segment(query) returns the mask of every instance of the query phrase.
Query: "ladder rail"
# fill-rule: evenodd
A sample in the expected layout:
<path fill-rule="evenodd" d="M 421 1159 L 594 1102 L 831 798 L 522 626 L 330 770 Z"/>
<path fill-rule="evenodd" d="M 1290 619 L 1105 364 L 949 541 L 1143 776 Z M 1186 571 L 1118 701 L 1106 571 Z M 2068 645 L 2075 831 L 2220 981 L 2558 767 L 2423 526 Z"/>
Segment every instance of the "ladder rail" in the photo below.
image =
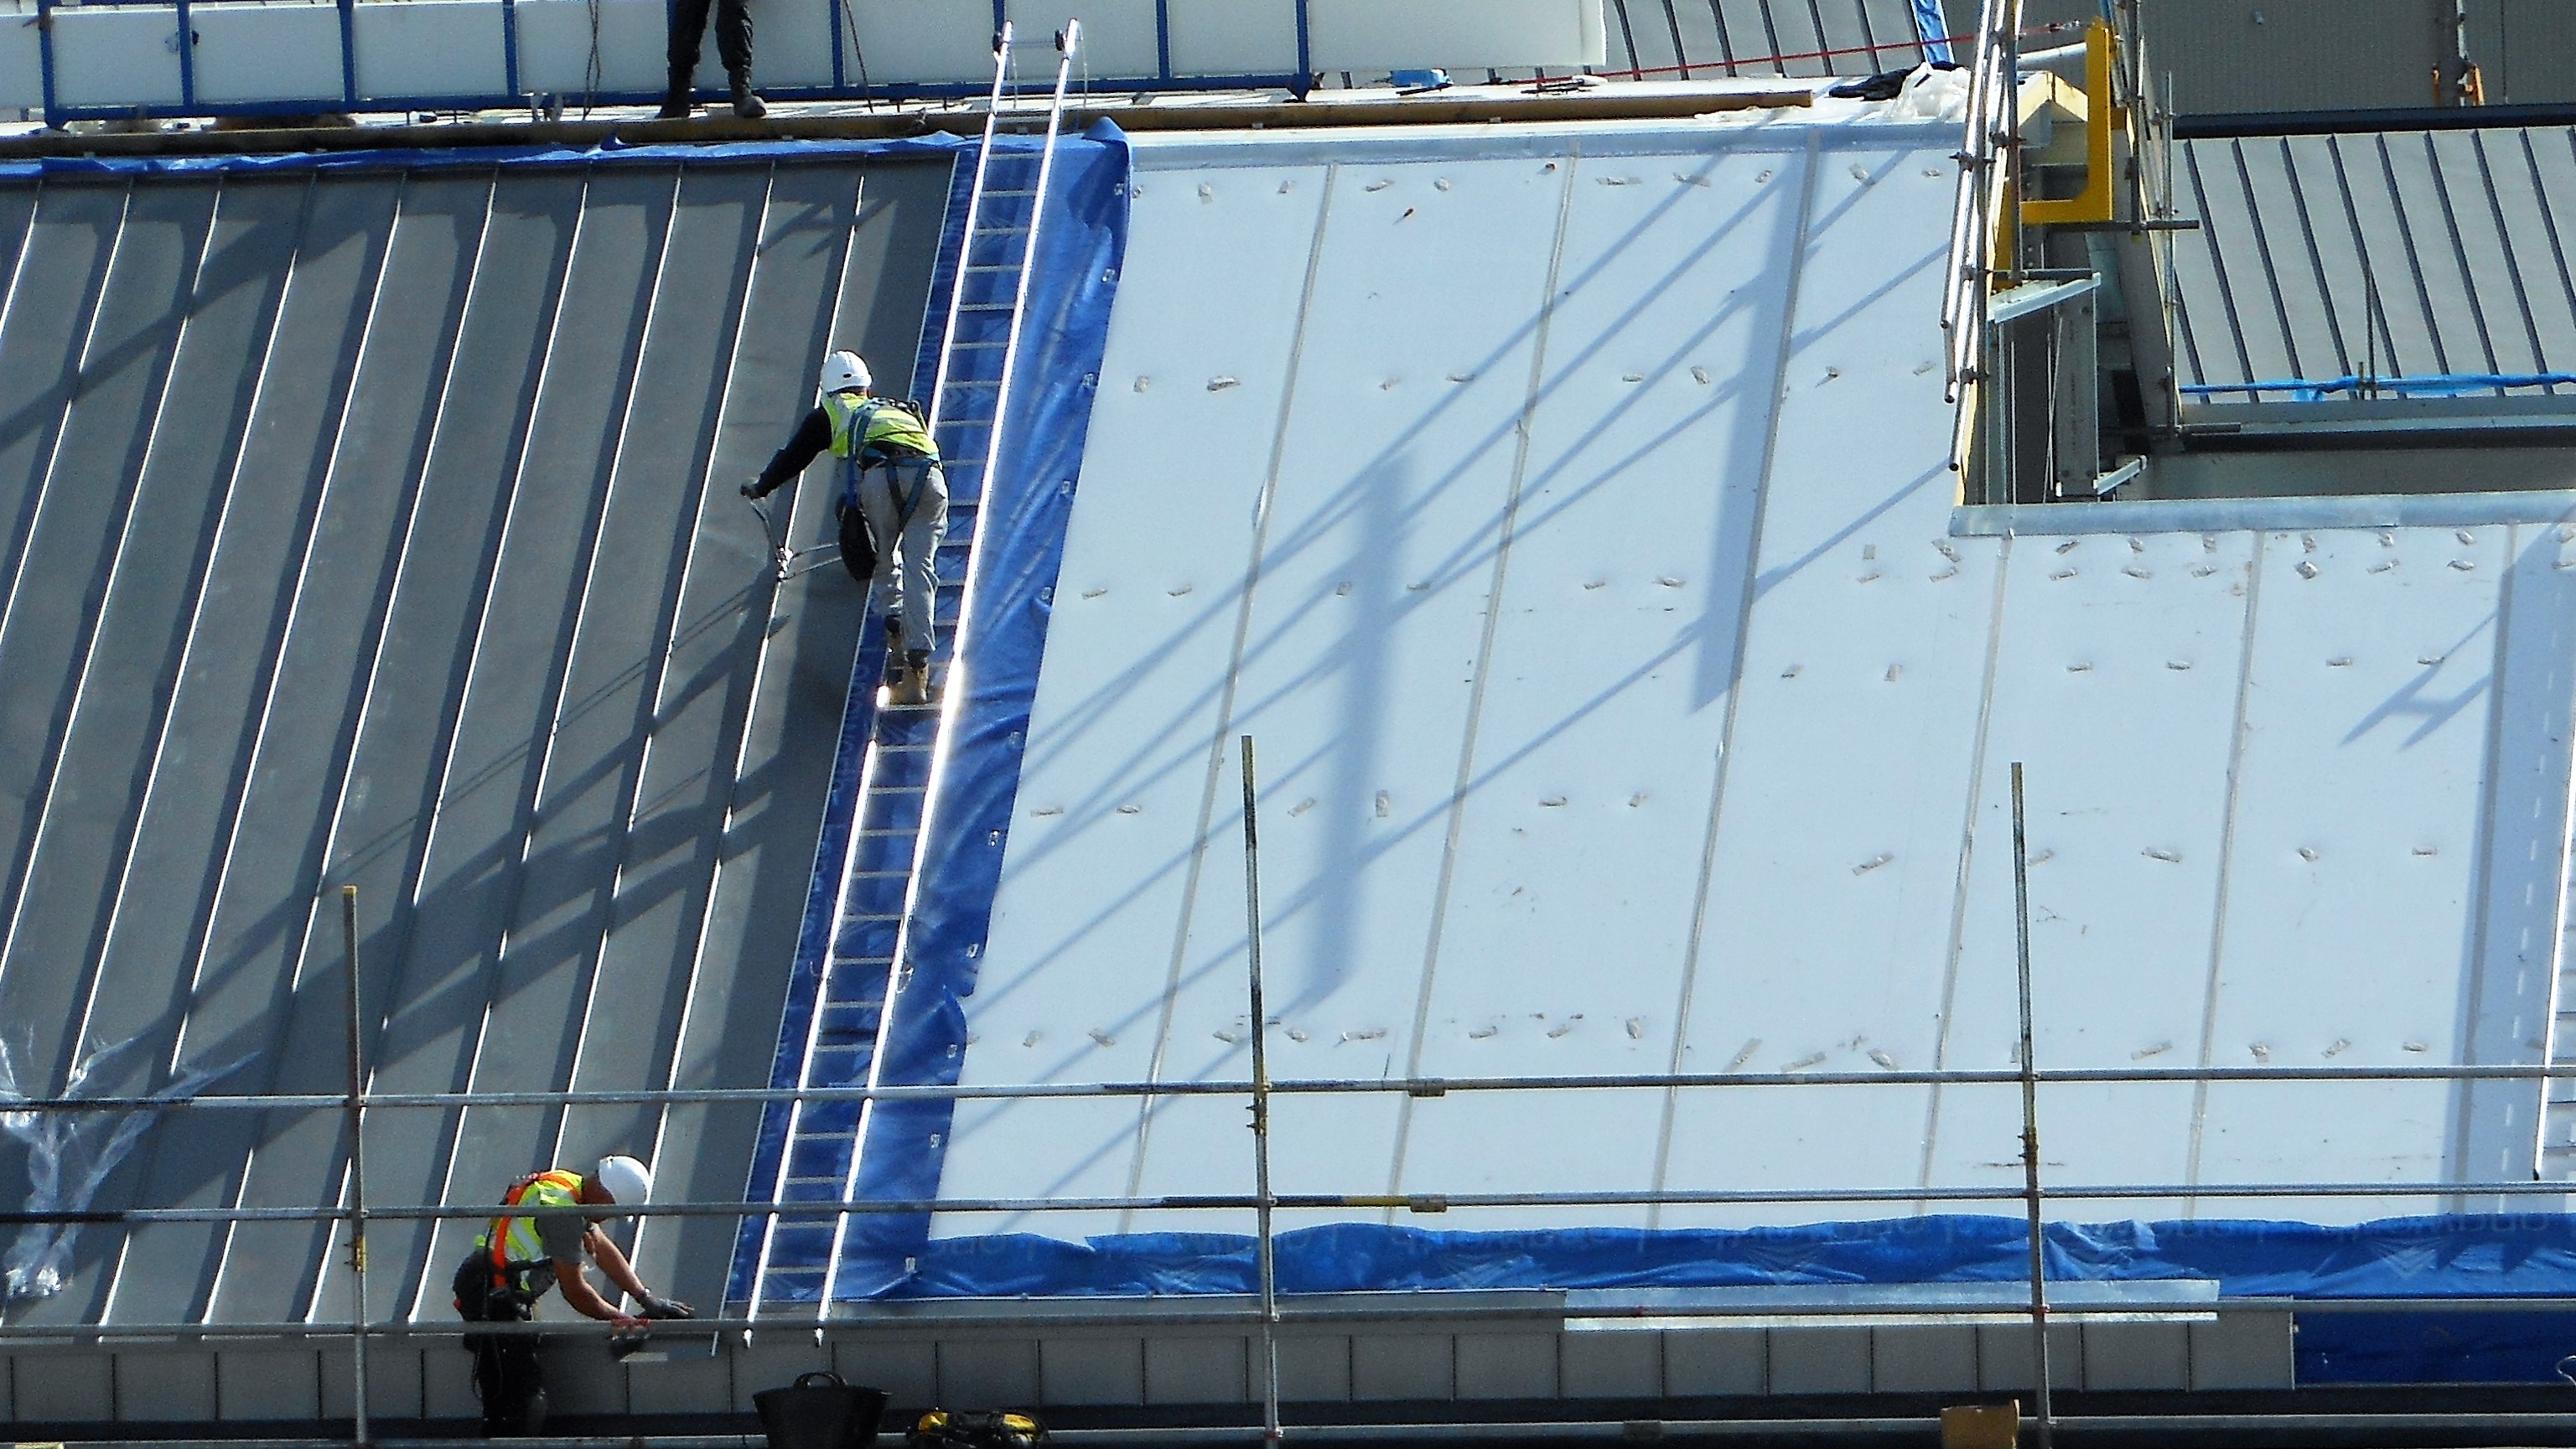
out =
<path fill-rule="evenodd" d="M 911 870 L 907 878 L 867 1086 L 880 1087 L 897 1003 L 909 972 L 912 929 L 921 888 L 920 869 L 948 759 L 949 729 L 961 698 L 966 636 L 982 562 L 982 549 L 970 543 L 946 684 L 943 688 L 921 812 L 916 823 Z M 976 533 L 979 544 L 983 502 L 992 496 L 1029 289 L 1080 31 L 1079 20 L 1070 20 L 1057 37 L 1059 57 L 1006 337 L 977 488 Z M 872 1098 L 862 1104 L 845 1176 L 843 1200 L 855 1197 L 879 1104 Z M 837 1214 L 816 1319 L 827 1320 L 834 1302 L 851 1216 Z M 975 237 L 974 222 L 995 134 L 989 120 L 983 156 L 979 158 L 977 186 L 969 201 L 969 226 L 960 245 L 960 284 L 952 290 L 952 318 Z M 954 332 L 943 340 L 941 381 L 944 388 Z M 1007 65 L 1007 29 L 1003 49 Z"/>
<path fill-rule="evenodd" d="M 964 220 L 957 275 L 951 286 L 940 349 L 934 369 L 933 393 L 924 429 L 934 437 L 942 420 L 967 274 L 988 177 L 988 170 L 1001 117 L 1003 96 L 1009 72 L 1014 33 L 1014 25 L 1006 18 L 996 33 L 994 43 L 995 71 L 989 97 L 987 114 Z"/>

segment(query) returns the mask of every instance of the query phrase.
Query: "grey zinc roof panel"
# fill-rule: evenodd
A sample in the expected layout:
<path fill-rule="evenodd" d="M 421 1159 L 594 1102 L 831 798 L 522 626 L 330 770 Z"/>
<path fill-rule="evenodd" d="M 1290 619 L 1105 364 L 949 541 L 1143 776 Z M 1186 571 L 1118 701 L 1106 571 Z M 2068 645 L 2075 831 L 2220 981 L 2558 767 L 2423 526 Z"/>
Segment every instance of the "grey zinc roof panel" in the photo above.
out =
<path fill-rule="evenodd" d="M 87 1088 L 151 1091 L 186 1069 L 242 1062 L 224 1090 L 338 1091 L 345 1057 L 338 885 L 358 884 L 378 1090 L 764 1084 L 822 809 L 861 601 L 836 569 L 774 589 L 758 525 L 732 492 L 810 404 L 811 368 L 828 345 L 861 345 L 900 383 L 916 343 L 948 187 L 944 164 L 798 162 L 139 181 L 0 188 L 0 259 L 16 278 L 0 321 L 0 376 L 26 402 L 0 436 L 1 725 L 10 744 L 0 1004 L 22 1087 L 56 1092 L 83 1051 L 130 1039 Z M 60 1295 L 10 1305 L 12 1321 L 261 1322 L 345 1312 L 330 1227 L 289 1223 L 86 1232 Z M 481 1201 L 553 1155 L 621 1147 L 660 1159 L 672 1195 L 709 1199 L 741 1190 L 757 1114 L 580 1113 L 378 1111 L 369 1121 L 372 1202 Z M 102 1188 L 99 1205 L 313 1206 L 341 1199 L 346 1145 L 337 1113 L 167 1116 Z M 423 1225 L 377 1226 L 375 1317 L 445 1314 L 447 1241 Z M 674 1261 L 679 1233 L 645 1253 L 659 1280 L 704 1293 L 721 1279 L 731 1224 L 710 1225 L 705 1264 Z M 24 1155 L 0 1161 L 0 1202 L 26 1199 Z M 800 527 L 820 533 L 829 500 L 809 500 Z"/>
<path fill-rule="evenodd" d="M 1853 75 L 1903 68 L 1922 60 L 1911 0 L 1610 0 L 1605 16 L 1610 38 L 1609 70 L 1640 69 L 1679 78 Z M 1827 50 L 1852 52 L 1825 58 L 1812 53 Z"/>
<path fill-rule="evenodd" d="M 2576 276 L 2570 270 L 2570 211 L 2576 209 L 2576 128 L 2497 129 L 2374 133 L 2278 138 L 2201 138 L 2180 142 L 2179 189 L 2204 226 L 2176 246 L 2184 383 L 2219 384 L 2292 378 L 2329 379 L 2373 368 L 2380 377 L 2576 372 Z"/>

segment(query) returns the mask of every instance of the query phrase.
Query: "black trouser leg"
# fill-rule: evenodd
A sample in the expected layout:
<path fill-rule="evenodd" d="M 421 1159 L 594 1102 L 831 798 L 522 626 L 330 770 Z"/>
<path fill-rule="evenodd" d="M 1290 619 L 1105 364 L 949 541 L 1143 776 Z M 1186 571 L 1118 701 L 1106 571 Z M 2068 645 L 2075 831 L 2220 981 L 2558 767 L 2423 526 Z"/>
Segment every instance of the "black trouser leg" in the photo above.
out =
<path fill-rule="evenodd" d="M 543 1388 L 535 1338 L 528 1335 L 467 1335 L 463 1342 L 474 1358 L 474 1382 L 482 1407 L 483 1432 L 488 1438 L 529 1433 L 528 1410 Z M 454 1280 L 455 1306 L 466 1322 L 527 1322 L 533 1319 L 529 1306 L 511 1294 L 493 1292 L 488 1260 L 476 1252 L 461 1265 Z"/>
<path fill-rule="evenodd" d="M 695 70 L 708 18 L 711 0 L 674 0 L 670 23 L 667 57 L 670 69 L 676 76 Z M 724 43 L 721 25 L 719 31 L 720 52 Z"/>
<path fill-rule="evenodd" d="M 715 0 L 715 37 L 720 58 L 729 75 L 747 81 L 753 64 L 753 23 L 746 0 Z M 700 15 L 705 14 L 706 0 L 696 0 Z M 691 0 L 679 0 L 684 6 Z"/>

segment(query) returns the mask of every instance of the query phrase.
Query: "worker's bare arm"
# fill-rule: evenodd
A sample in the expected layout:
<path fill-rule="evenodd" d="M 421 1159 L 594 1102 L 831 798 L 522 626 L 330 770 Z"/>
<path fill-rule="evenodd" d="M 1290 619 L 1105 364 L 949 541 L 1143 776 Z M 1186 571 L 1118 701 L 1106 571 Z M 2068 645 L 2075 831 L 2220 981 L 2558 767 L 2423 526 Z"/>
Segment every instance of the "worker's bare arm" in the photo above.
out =
<path fill-rule="evenodd" d="M 636 1327 L 642 1320 L 620 1311 L 605 1300 L 590 1286 L 578 1265 L 558 1263 L 557 1268 L 557 1285 L 567 1305 L 587 1317 L 611 1323 L 620 1328 Z"/>
<path fill-rule="evenodd" d="M 642 1305 L 653 1296 L 642 1283 L 623 1252 L 601 1229 L 594 1227 L 585 1232 L 584 1246 L 611 1282 Z"/>

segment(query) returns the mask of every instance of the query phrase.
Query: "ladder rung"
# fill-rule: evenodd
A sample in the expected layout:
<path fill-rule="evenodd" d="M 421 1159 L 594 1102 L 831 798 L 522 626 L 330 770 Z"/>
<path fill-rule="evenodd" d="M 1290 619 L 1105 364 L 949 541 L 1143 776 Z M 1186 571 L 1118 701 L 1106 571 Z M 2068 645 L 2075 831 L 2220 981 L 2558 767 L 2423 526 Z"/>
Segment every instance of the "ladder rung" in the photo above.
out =
<path fill-rule="evenodd" d="M 1013 263 L 1011 264 L 971 264 L 961 268 L 961 272 L 989 274 L 993 273 L 1016 272 L 1022 270 L 1022 264 Z"/>
<path fill-rule="evenodd" d="M 893 958 L 891 954 L 869 954 L 853 956 L 834 956 L 831 964 L 837 966 L 871 965 L 876 964 L 891 965 Z"/>
<path fill-rule="evenodd" d="M 1019 235 L 1028 233 L 1032 228 L 1024 226 L 979 227 L 974 235 L 979 237 L 988 236 Z"/>
<path fill-rule="evenodd" d="M 1033 189 L 989 189 L 981 193 L 986 197 L 1034 197 L 1039 194 Z"/>
<path fill-rule="evenodd" d="M 855 832 L 858 837 L 887 839 L 913 836 L 918 834 L 918 825 L 897 827 L 873 827 L 863 828 Z M 902 708 L 902 706 L 890 706 L 894 708 Z"/>
<path fill-rule="evenodd" d="M 1013 304 L 1005 303 L 977 303 L 975 304 L 961 304 L 958 309 L 961 313 L 966 312 L 1007 312 L 1013 310 Z"/>
<path fill-rule="evenodd" d="M 910 784 L 906 785 L 881 785 L 873 787 L 869 793 L 873 795 L 918 794 L 926 790 L 926 784 Z"/>

